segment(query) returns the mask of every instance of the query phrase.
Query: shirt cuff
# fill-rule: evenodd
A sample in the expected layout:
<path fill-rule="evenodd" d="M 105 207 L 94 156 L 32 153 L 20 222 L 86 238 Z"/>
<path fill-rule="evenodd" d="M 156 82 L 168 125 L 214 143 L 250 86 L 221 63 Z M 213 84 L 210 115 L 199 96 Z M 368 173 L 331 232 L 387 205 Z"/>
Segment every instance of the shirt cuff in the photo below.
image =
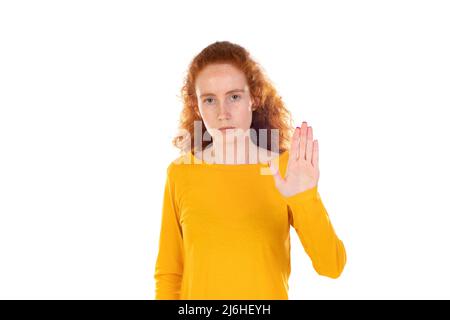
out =
<path fill-rule="evenodd" d="M 318 191 L 318 185 L 314 186 L 314 187 L 304 191 L 285 198 L 286 202 L 289 204 L 296 204 L 301 203 L 308 200 L 315 199 L 319 199 L 320 197 Z"/>

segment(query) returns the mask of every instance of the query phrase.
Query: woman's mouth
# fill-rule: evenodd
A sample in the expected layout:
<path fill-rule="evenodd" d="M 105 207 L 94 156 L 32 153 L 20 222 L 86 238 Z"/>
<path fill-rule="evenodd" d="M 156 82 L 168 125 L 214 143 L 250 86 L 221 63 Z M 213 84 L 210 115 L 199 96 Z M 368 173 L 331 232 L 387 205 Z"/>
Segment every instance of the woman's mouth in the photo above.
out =
<path fill-rule="evenodd" d="M 234 127 L 229 126 L 227 127 L 223 127 L 219 128 L 220 131 L 225 132 L 227 130 L 231 130 L 236 128 Z"/>

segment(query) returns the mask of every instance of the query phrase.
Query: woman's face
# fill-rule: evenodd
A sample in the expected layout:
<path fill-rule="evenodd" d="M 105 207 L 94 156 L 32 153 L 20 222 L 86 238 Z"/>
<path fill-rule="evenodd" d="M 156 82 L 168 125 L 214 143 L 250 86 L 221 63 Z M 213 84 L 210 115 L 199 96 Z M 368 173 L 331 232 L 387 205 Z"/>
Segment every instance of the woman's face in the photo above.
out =
<path fill-rule="evenodd" d="M 250 127 L 252 119 L 252 107 L 253 103 L 244 73 L 230 64 L 211 64 L 204 68 L 197 76 L 195 87 L 199 111 L 206 128 L 213 139 L 223 137 L 227 138 L 247 131 Z M 223 131 L 218 130 L 223 127 L 233 127 L 239 130 Z"/>

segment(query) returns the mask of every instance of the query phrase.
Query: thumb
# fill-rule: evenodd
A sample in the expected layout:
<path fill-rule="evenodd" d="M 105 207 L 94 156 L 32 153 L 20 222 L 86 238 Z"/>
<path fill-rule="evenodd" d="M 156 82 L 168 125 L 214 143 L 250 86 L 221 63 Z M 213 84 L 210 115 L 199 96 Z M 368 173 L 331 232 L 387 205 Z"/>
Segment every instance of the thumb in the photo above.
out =
<path fill-rule="evenodd" d="M 275 164 L 270 161 L 268 162 L 269 166 L 269 167 L 273 175 L 275 181 L 275 185 L 278 186 L 282 184 L 284 182 L 277 167 L 276 168 Z"/>

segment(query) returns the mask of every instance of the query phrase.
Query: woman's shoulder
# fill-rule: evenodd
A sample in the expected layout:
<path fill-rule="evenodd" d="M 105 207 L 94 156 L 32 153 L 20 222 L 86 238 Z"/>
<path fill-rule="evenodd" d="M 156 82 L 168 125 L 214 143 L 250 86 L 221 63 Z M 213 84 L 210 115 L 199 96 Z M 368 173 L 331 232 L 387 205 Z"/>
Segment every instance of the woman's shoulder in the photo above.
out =
<path fill-rule="evenodd" d="M 179 170 L 179 168 L 182 168 L 184 164 L 186 164 L 190 163 L 191 159 L 190 154 L 188 153 L 182 153 L 169 160 L 168 164 L 166 168 L 168 174 L 171 174 Z"/>
<path fill-rule="evenodd" d="M 190 156 L 193 154 L 187 153 L 182 153 L 177 156 L 173 158 L 172 159 L 169 163 L 169 168 L 172 168 L 177 166 L 178 165 L 188 164 L 190 162 L 191 158 Z"/>
<path fill-rule="evenodd" d="M 265 163 L 276 158 L 280 155 L 280 153 L 263 148 L 259 147 L 259 155 L 258 153 L 259 160 L 260 162 L 264 162 Z"/>

